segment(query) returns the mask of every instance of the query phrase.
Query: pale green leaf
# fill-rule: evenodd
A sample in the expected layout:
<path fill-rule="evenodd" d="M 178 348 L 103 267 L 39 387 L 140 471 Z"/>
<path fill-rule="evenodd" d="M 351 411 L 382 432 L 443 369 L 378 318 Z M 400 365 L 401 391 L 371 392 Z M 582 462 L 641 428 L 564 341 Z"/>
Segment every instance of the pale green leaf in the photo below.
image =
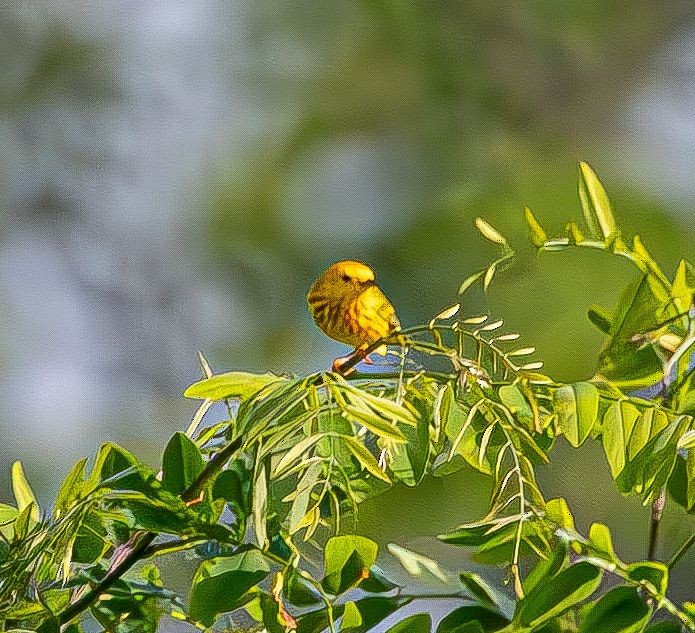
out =
<path fill-rule="evenodd" d="M 553 403 L 559 427 L 571 445 L 577 447 L 583 444 L 593 428 L 597 420 L 599 401 L 599 393 L 595 386 L 587 382 L 579 382 L 560 387 L 554 392 Z"/>
<path fill-rule="evenodd" d="M 507 246 L 507 241 L 500 233 L 481 217 L 477 217 L 475 220 L 475 224 L 480 233 L 487 239 L 492 242 L 503 246 Z"/>
<path fill-rule="evenodd" d="M 25 475 L 21 461 L 15 461 L 12 466 L 12 489 L 17 505 L 17 507 L 20 512 L 33 503 L 29 518 L 36 522 L 40 520 L 40 507 L 33 491 Z"/>
<path fill-rule="evenodd" d="M 580 162 L 579 193 L 582 208 L 591 236 L 597 238 L 600 234 L 604 239 L 616 232 L 616 226 L 608 197 L 604 188 L 594 171 L 586 162 Z"/>

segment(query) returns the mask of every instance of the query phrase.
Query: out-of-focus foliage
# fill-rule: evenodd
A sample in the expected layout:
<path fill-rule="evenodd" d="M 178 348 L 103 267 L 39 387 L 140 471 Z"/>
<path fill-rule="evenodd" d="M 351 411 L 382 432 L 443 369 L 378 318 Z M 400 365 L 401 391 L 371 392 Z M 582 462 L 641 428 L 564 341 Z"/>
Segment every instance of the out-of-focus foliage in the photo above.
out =
<path fill-rule="evenodd" d="M 695 431 L 692 414 L 695 274 L 684 259 L 673 279 L 665 275 L 637 236 L 628 240 L 617 227 L 605 189 L 589 166 L 582 163 L 578 190 L 586 223 L 568 225 L 566 236 L 551 238 L 530 210 L 525 213 L 534 244 L 543 250 L 600 249 L 631 260 L 642 273 L 641 281 L 625 290 L 615 314 L 593 307 L 592 319 L 607 335 L 597 374 L 589 381 L 563 384 L 542 373 L 543 363 L 532 358 L 535 351 L 490 315 L 466 316 L 459 303 L 444 309 L 427 322 L 373 343 L 368 352 L 386 343 L 399 343 L 395 363 L 385 372 L 351 372 L 347 361 L 341 374 L 322 372 L 299 376 L 230 372 L 215 375 L 201 355 L 205 378 L 189 387 L 185 395 L 203 401 L 186 433 L 175 433 L 165 449 L 159 474 L 113 443 L 102 445 L 88 473 L 85 459 L 77 463 L 62 484 L 51 516 L 42 513 L 20 464 L 12 470 L 16 505 L 0 507 L 0 615 L 7 629 L 22 627 L 49 633 L 68 625 L 75 632 L 88 609 L 104 631 L 156 631 L 163 614 L 185 620 L 203 629 L 228 616 L 250 618 L 271 633 L 365 632 L 405 606 L 427 597 L 427 585 L 446 585 L 444 596 L 458 604 L 440 622 L 436 631 L 486 632 L 695 631 L 695 606 L 669 598 L 671 572 L 695 541 L 694 534 L 664 562 L 654 557 L 658 526 L 667 496 L 687 513 L 695 506 Z M 443 543 L 474 548 L 473 561 L 505 568 L 509 584 L 499 586 L 468 570 L 452 573 L 442 562 L 393 544 L 388 549 L 421 588 L 415 592 L 377 566 L 379 545 L 350 526 L 363 503 L 399 483 L 416 487 L 426 475 L 444 476 L 467 466 L 491 479 L 488 513 L 439 536 Z M 652 534 L 647 559 L 627 563 L 616 554 L 610 528 L 596 521 L 583 536 L 564 497 L 546 499 L 535 476 L 563 436 L 573 448 L 599 440 L 617 489 L 652 504 Z M 188 550 L 198 563 L 186 604 L 162 583 L 157 567 L 149 563 L 136 575 L 126 575 L 137 561 Z M 431 631 L 430 613 L 414 613 L 397 621 L 389 631 Z M 507 239 L 481 218 L 476 223 L 483 236 L 500 247 L 505 263 L 516 257 Z M 225 417 L 203 425 L 212 402 L 225 403 Z M 484 271 L 477 282 L 488 287 L 499 260 Z M 313 560 L 317 547 L 323 550 L 321 562 Z"/>

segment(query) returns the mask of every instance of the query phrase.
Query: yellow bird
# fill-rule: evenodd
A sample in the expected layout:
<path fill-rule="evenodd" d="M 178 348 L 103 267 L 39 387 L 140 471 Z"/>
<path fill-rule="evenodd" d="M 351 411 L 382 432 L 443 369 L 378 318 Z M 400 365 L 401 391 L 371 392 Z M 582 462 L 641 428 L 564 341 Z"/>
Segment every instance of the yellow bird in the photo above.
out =
<path fill-rule="evenodd" d="M 338 262 L 332 265 L 314 282 L 307 295 L 309 310 L 315 322 L 324 333 L 335 340 L 355 347 L 355 351 L 347 357 L 336 359 L 333 365 L 333 371 L 340 371 L 341 365 L 355 355 L 365 358 L 365 351 L 372 343 L 400 329 L 400 324 L 392 304 L 376 284 L 374 273 L 370 267 L 358 261 L 347 260 Z M 373 350 L 382 355 L 386 354 L 386 345 Z"/>

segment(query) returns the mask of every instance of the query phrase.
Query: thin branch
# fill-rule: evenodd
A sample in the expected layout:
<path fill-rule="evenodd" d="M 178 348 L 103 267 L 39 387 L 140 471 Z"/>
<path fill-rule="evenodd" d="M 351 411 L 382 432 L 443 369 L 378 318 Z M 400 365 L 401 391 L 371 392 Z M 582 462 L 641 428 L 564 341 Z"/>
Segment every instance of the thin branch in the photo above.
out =
<path fill-rule="evenodd" d="M 147 556 L 151 546 L 158 534 L 154 532 L 144 532 L 140 531 L 133 534 L 128 542 L 123 548 L 119 548 L 122 552 L 113 559 L 112 565 L 103 578 L 92 588 L 56 616 L 60 626 L 66 625 L 81 613 L 90 607 L 119 579 L 132 568 L 135 563 Z M 183 501 L 190 502 L 197 498 L 207 483 L 224 465 L 239 448 L 243 442 L 240 436 L 225 446 L 210 459 L 201 473 L 195 480 L 180 496 Z"/>
<path fill-rule="evenodd" d="M 652 561 L 656 560 L 656 553 L 658 530 L 663 513 L 666 499 L 666 494 L 664 489 L 662 489 L 659 495 L 654 501 L 652 505 L 647 560 Z"/>

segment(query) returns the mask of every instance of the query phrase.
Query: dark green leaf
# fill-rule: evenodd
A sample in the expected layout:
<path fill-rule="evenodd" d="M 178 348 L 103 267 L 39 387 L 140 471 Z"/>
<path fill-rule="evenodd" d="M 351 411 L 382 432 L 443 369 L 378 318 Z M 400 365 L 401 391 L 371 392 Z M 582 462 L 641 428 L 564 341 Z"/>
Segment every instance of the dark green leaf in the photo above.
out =
<path fill-rule="evenodd" d="M 612 327 L 612 314 L 600 306 L 594 305 L 588 311 L 588 318 L 599 330 L 608 335 Z"/>
<path fill-rule="evenodd" d="M 283 593 L 288 602 L 297 606 L 307 606 L 316 604 L 321 602 L 321 597 L 301 575 L 296 568 L 290 567 L 286 573 L 284 579 L 284 586 Z"/>
<path fill-rule="evenodd" d="M 587 562 L 579 562 L 560 572 L 552 578 L 537 584 L 534 588 L 518 605 L 518 611 L 514 619 L 524 626 L 537 628 L 591 596 L 601 584 L 602 571 Z"/>
<path fill-rule="evenodd" d="M 397 587 L 397 585 L 388 579 L 381 568 L 376 565 L 374 565 L 370 568 L 368 577 L 361 581 L 358 588 L 368 592 L 375 593 L 387 592 Z"/>
<path fill-rule="evenodd" d="M 669 571 L 667 566 L 663 563 L 656 561 L 643 561 L 630 564 L 627 569 L 628 575 L 631 580 L 642 583 L 649 583 L 652 589 L 660 599 L 664 597 L 668 587 Z"/>
<path fill-rule="evenodd" d="M 465 626 L 476 623 L 484 633 L 497 631 L 505 627 L 510 621 L 498 613 L 484 606 L 476 605 L 468 605 L 458 608 L 446 615 L 440 622 L 435 633 L 459 633 L 470 630 Z"/>
<path fill-rule="evenodd" d="M 695 510 L 695 450 L 687 450 L 687 456 L 680 455 L 676 458 L 674 468 L 668 482 L 668 491 L 672 498 L 689 512 Z"/>
<path fill-rule="evenodd" d="M 568 558 L 568 551 L 566 543 L 559 541 L 548 558 L 541 558 L 525 577 L 523 581 L 523 589 L 526 594 L 530 593 L 538 584 L 544 582 L 548 579 L 554 577 L 560 570 L 564 568 Z"/>
<path fill-rule="evenodd" d="M 162 480 L 163 487 L 173 494 L 179 495 L 189 488 L 203 470 L 205 465 L 201 452 L 197 445 L 187 437 L 184 433 L 176 432 L 169 441 L 165 449 L 162 462 L 163 475 Z"/>
<path fill-rule="evenodd" d="M 579 633 L 594 633 L 598 631 L 602 633 L 638 633 L 642 631 L 651 616 L 651 609 L 640 596 L 635 587 L 620 586 L 612 589 L 602 596 L 594 605 L 583 620 Z"/>
<path fill-rule="evenodd" d="M 431 617 L 428 613 L 419 613 L 405 618 L 387 630 L 387 633 L 430 633 L 432 624 Z"/>
<path fill-rule="evenodd" d="M 491 586 L 479 575 L 471 572 L 462 572 L 459 576 L 462 583 L 467 590 L 481 605 L 490 607 L 497 612 L 500 613 L 509 601 L 507 597 Z"/>
<path fill-rule="evenodd" d="M 203 561 L 199 567 L 193 579 L 189 607 L 189 615 L 192 620 L 211 626 L 219 614 L 231 611 L 242 605 L 248 592 L 268 575 L 270 567 L 266 559 L 258 549 L 251 549 L 226 558 L 215 558 Z"/>

